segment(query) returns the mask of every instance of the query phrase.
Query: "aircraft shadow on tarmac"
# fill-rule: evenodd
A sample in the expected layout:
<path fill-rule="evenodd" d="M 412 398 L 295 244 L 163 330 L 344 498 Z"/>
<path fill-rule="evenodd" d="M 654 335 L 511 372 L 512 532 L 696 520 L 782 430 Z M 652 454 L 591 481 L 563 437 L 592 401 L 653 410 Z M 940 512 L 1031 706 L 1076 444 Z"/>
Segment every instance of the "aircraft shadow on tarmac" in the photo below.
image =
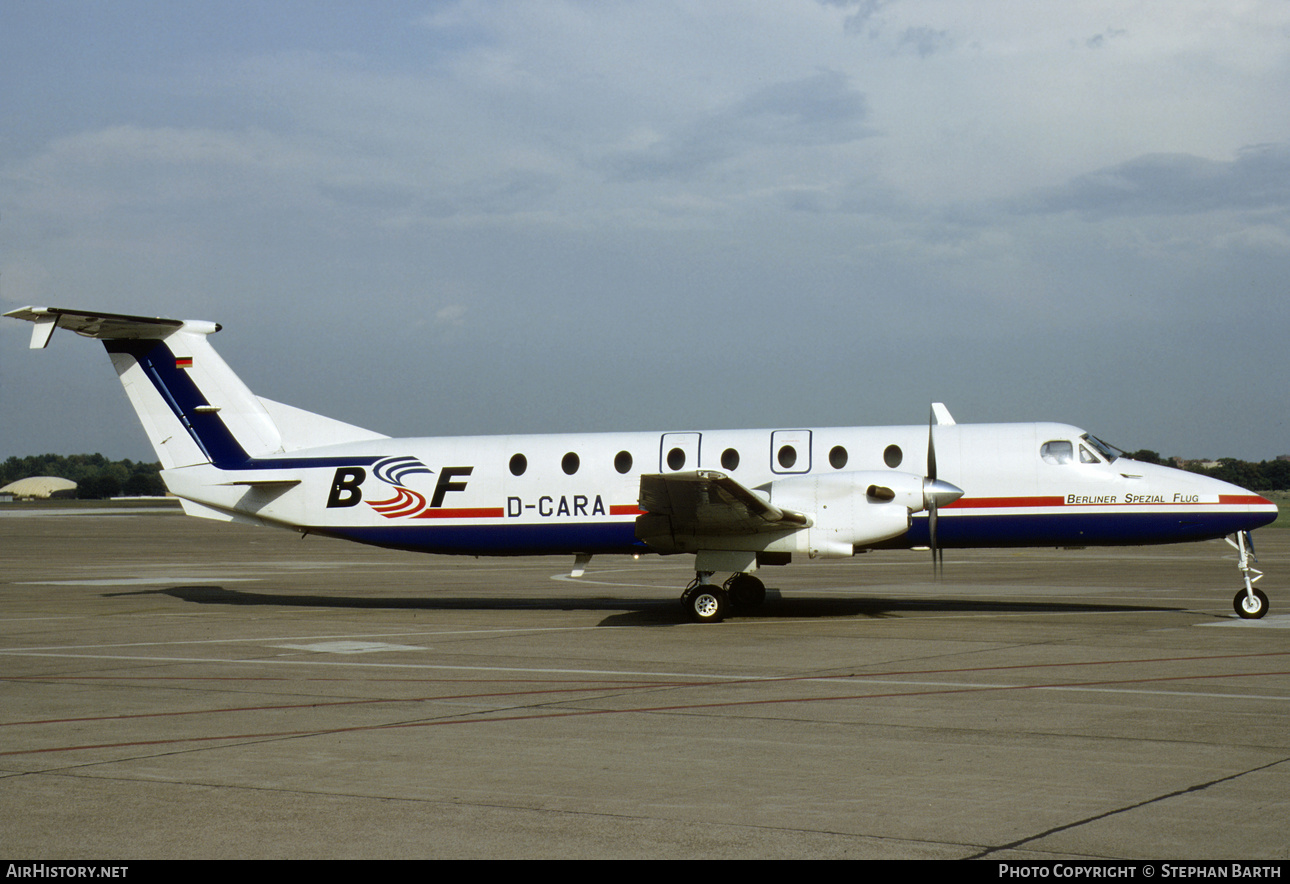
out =
<path fill-rule="evenodd" d="M 601 626 L 666 626 L 689 623 L 675 599 L 631 599 L 546 596 L 529 598 L 497 597 L 392 597 L 364 598 L 311 594 L 294 595 L 242 591 L 215 585 L 186 585 L 161 589 L 110 593 L 105 596 L 164 595 L 192 604 L 226 606 L 264 606 L 398 610 L 489 610 L 606 611 L 607 615 Z M 999 614 L 1183 612 L 1189 609 L 1165 606 L 1055 602 L 946 599 L 896 599 L 864 596 L 822 598 L 799 595 L 787 598 L 773 596 L 755 611 L 732 615 L 732 619 L 888 618 L 914 612 Z"/>

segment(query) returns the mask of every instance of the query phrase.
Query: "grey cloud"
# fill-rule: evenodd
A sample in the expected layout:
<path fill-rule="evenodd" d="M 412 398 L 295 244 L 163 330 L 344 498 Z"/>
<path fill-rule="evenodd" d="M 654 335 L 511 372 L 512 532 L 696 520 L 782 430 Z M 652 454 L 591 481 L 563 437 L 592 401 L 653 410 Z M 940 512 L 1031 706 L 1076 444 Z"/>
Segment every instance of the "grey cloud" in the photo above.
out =
<path fill-rule="evenodd" d="M 784 140 L 802 143 L 850 141 L 864 133 L 856 127 L 865 118 L 867 111 L 864 96 L 850 88 L 845 75 L 835 71 L 822 71 L 815 76 L 801 80 L 774 84 L 750 96 L 735 111 L 735 117 L 749 121 L 750 127 L 761 128 L 766 135 L 777 135 Z"/>
<path fill-rule="evenodd" d="M 912 47 L 920 57 L 926 58 L 938 52 L 952 47 L 953 41 L 948 31 L 931 29 L 926 27 L 912 27 L 906 29 L 901 36 L 899 42 L 901 46 Z"/>
<path fill-rule="evenodd" d="M 857 34 L 863 33 L 868 23 L 880 12 L 885 8 L 894 4 L 897 0 L 816 0 L 822 5 L 843 9 L 851 9 L 855 10 L 845 20 L 844 27 L 847 33 Z"/>
<path fill-rule="evenodd" d="M 868 110 L 864 95 L 852 88 L 845 74 L 826 70 L 805 79 L 771 84 L 725 110 L 718 111 L 681 128 L 647 148 L 613 155 L 608 163 L 615 176 L 627 181 L 688 175 L 759 146 L 776 145 L 809 146 L 846 143 L 872 134 L 865 124 Z"/>
<path fill-rule="evenodd" d="M 820 4 L 853 11 L 844 20 L 844 29 L 847 34 L 864 35 L 873 41 L 883 40 L 888 23 L 881 14 L 899 0 L 817 0 Z M 911 48 L 921 57 L 925 58 L 952 47 L 954 42 L 948 30 L 939 30 L 924 26 L 912 26 L 906 28 L 894 37 L 893 52 Z"/>
<path fill-rule="evenodd" d="M 1128 32 L 1124 30 L 1108 28 L 1108 29 L 1087 39 L 1084 44 L 1087 48 L 1098 49 L 1104 47 L 1109 40 L 1123 36 Z"/>
<path fill-rule="evenodd" d="M 445 218 L 463 215 L 507 215 L 531 210 L 544 202 L 559 189 L 559 181 L 553 176 L 535 172 L 515 171 L 472 182 L 449 184 L 436 183 L 434 187 L 399 187 L 363 184 L 320 184 L 319 192 L 345 210 L 368 210 L 378 215 L 432 218 Z"/>
<path fill-rule="evenodd" d="M 1067 185 L 1042 194 L 1027 209 L 1040 213 L 1077 212 L 1096 217 L 1136 215 L 1172 215 L 1224 210 L 1246 210 L 1279 207 L 1290 208 L 1290 144 L 1268 144 L 1243 148 L 1232 162 L 1220 162 L 1185 154 L 1149 154 L 1075 179 Z"/>
<path fill-rule="evenodd" d="M 325 197 L 346 208 L 386 210 L 404 209 L 414 202 L 414 196 L 405 189 L 366 184 L 332 184 L 324 183 L 318 185 L 319 192 Z"/>

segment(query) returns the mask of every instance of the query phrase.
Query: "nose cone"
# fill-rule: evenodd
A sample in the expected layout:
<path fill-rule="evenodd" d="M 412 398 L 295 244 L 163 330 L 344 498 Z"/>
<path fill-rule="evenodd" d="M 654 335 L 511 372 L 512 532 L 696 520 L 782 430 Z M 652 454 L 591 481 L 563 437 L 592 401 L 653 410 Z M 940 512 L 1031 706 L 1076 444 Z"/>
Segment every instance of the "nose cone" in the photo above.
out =
<path fill-rule="evenodd" d="M 1270 524 L 1278 518 L 1278 508 L 1275 503 L 1259 495 L 1234 485 L 1223 483 L 1230 490 L 1220 494 L 1220 503 L 1233 507 L 1235 511 L 1244 515 L 1244 526 L 1239 530 L 1250 530 Z"/>
<path fill-rule="evenodd" d="M 1278 515 L 1278 507 L 1265 497 L 1231 483 L 1187 471 L 1132 462 L 1134 469 L 1146 479 L 1153 493 L 1158 494 L 1161 503 L 1176 507 L 1184 516 L 1181 524 L 1190 530 L 1200 529 L 1206 535 L 1216 537 L 1265 526 L 1275 521 Z"/>
<path fill-rule="evenodd" d="M 1211 494 L 1216 495 L 1220 511 L 1231 515 L 1237 526 L 1234 530 L 1251 530 L 1274 522 L 1278 515 L 1278 508 L 1273 502 L 1262 496 L 1234 484 L 1204 476 Z"/>
<path fill-rule="evenodd" d="M 939 508 L 948 505 L 963 496 L 964 491 L 953 484 L 940 480 L 925 479 L 923 485 L 924 508 L 930 509 L 933 503 Z"/>

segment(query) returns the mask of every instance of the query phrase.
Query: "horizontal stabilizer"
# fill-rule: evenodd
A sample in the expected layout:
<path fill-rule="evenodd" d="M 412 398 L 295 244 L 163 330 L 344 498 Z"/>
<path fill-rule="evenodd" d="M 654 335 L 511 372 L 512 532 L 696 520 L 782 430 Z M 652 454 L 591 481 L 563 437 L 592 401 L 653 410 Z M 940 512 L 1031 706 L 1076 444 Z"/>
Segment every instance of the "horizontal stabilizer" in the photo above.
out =
<path fill-rule="evenodd" d="M 54 328 L 64 328 L 85 336 L 105 340 L 162 339 L 183 328 L 207 334 L 218 331 L 220 326 L 214 323 L 176 320 L 172 319 L 74 310 L 63 308 L 29 307 L 7 312 L 6 316 L 35 323 L 31 345 L 31 349 L 42 349 L 47 345 Z"/>
<path fill-rule="evenodd" d="M 387 438 L 378 433 L 255 396 L 212 348 L 208 337 L 221 329 L 218 323 L 45 307 L 24 307 L 4 315 L 33 323 L 32 348 L 45 348 L 56 327 L 101 340 L 164 468 L 169 469 L 208 463 L 222 469 L 251 469 L 259 460 L 306 449 Z"/>

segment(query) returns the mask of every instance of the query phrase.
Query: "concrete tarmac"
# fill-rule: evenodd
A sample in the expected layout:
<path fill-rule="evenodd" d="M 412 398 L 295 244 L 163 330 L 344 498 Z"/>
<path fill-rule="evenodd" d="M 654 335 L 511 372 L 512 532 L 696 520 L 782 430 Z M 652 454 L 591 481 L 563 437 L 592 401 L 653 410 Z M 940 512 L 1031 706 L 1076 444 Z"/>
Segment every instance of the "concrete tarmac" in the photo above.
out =
<path fill-rule="evenodd" d="M 1142 549 L 947 551 L 944 581 L 932 582 L 929 554 L 892 552 L 762 571 L 773 596 L 758 614 L 708 626 L 683 622 L 677 599 L 690 574 L 690 558 L 595 558 L 583 579 L 567 579 L 572 557 L 476 560 L 384 551 L 317 538 L 185 518 L 173 510 L 67 511 L 0 509 L 0 830 L 4 854 L 13 859 L 278 858 L 692 858 L 1285 859 L 1290 857 L 1290 591 L 1290 530 L 1266 529 L 1255 536 L 1272 612 L 1261 622 L 1234 618 L 1235 553 L 1221 541 Z"/>

